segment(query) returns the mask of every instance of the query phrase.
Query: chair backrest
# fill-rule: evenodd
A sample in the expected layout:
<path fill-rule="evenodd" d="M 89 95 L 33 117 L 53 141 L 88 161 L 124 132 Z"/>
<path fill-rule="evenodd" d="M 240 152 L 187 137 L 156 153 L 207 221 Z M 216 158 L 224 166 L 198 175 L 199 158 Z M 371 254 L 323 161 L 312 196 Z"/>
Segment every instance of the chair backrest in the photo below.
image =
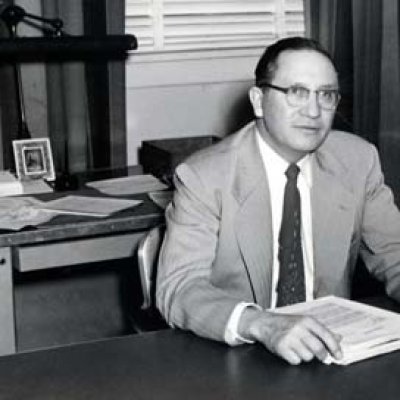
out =
<path fill-rule="evenodd" d="M 143 296 L 143 302 L 141 308 L 143 310 L 148 310 L 154 306 L 154 301 L 156 273 L 159 252 L 163 238 L 165 229 L 164 225 L 160 225 L 151 229 L 140 241 L 138 249 L 138 264 L 142 290 Z"/>

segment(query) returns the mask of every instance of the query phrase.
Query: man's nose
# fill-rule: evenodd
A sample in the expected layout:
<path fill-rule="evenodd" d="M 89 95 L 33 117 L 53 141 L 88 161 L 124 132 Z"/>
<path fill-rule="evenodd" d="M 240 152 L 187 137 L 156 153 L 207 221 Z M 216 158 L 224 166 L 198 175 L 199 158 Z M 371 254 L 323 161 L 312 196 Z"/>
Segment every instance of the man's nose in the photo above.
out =
<path fill-rule="evenodd" d="M 302 113 L 307 116 L 311 118 L 317 118 L 319 117 L 321 113 L 321 109 L 318 100 L 318 94 L 315 92 L 310 92 L 310 94 L 307 102 L 303 108 L 302 109 Z"/>

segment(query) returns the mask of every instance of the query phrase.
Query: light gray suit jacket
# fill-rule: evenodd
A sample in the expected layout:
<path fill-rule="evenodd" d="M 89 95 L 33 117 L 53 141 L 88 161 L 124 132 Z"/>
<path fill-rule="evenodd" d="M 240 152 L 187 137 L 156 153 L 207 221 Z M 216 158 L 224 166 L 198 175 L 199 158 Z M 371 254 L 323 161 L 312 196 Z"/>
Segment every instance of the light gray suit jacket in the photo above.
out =
<path fill-rule="evenodd" d="M 250 123 L 240 131 L 217 144 L 195 154 L 177 168 L 175 178 L 176 189 L 173 200 L 166 212 L 167 229 L 160 255 L 157 282 L 157 305 L 164 317 L 172 325 L 191 330 L 204 337 L 223 340 L 226 323 L 235 305 L 240 301 L 255 302 L 263 307 L 269 307 L 271 294 L 271 275 L 273 248 L 271 214 L 268 182 L 257 143 L 255 123 Z M 384 183 L 376 148 L 355 135 L 333 130 L 324 143 L 315 153 L 312 166 L 313 182 L 311 193 L 315 273 L 314 282 L 314 296 L 318 297 L 331 294 L 349 298 L 352 274 L 359 252 L 363 258 L 369 270 L 379 279 L 385 282 L 388 294 L 400 301 L 400 214 L 393 201 L 392 193 Z"/>

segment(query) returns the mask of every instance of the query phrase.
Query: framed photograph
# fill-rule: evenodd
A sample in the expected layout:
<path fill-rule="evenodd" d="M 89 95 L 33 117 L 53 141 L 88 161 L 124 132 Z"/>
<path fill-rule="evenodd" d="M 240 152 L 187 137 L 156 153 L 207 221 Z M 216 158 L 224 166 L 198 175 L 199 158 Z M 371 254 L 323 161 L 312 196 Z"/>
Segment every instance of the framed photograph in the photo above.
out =
<path fill-rule="evenodd" d="M 35 138 L 36 139 L 13 140 L 13 147 L 14 155 L 17 177 L 21 180 L 44 179 L 52 182 L 55 178 L 55 174 L 53 160 L 49 138 Z"/>

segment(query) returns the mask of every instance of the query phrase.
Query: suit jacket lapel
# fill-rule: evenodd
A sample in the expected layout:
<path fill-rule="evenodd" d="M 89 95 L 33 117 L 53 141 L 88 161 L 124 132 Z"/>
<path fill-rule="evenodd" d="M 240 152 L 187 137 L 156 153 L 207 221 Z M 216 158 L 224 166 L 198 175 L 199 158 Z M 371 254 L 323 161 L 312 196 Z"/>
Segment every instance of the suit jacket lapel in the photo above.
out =
<path fill-rule="evenodd" d="M 233 189 L 233 195 L 238 203 L 238 209 L 235 221 L 235 227 L 238 243 L 245 263 L 256 302 L 263 307 L 268 307 L 270 303 L 272 260 L 273 255 L 272 248 L 273 243 L 270 200 L 267 179 L 258 146 L 254 129 L 247 132 L 241 144 L 236 166 L 236 177 Z"/>
<path fill-rule="evenodd" d="M 323 151 L 317 151 L 313 163 L 313 184 L 311 192 L 311 199 L 314 251 L 314 297 L 333 293 L 345 295 L 343 291 L 349 281 L 347 265 L 349 254 L 349 246 L 353 229 L 355 206 L 354 196 L 345 185 L 347 172 L 343 165 L 329 154 Z"/>

